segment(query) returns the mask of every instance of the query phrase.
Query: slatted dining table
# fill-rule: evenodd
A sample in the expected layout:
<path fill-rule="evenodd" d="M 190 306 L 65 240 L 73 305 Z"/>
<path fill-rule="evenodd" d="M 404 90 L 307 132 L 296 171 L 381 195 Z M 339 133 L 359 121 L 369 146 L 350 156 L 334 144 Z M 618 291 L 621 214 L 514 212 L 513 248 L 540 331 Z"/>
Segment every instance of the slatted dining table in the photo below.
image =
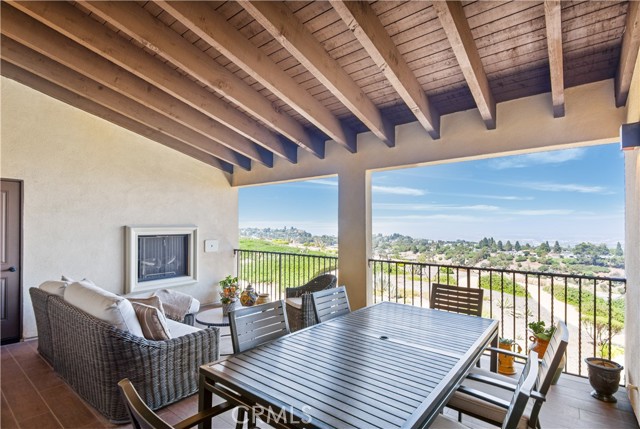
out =
<path fill-rule="evenodd" d="M 420 428 L 429 426 L 489 344 L 497 339 L 499 323 L 495 320 L 388 302 L 383 302 L 288 335 L 250 350 L 200 367 L 200 410 L 211 406 L 213 393 L 246 408 L 258 405 L 255 409 L 261 420 L 275 427 L 342 428 Z"/>

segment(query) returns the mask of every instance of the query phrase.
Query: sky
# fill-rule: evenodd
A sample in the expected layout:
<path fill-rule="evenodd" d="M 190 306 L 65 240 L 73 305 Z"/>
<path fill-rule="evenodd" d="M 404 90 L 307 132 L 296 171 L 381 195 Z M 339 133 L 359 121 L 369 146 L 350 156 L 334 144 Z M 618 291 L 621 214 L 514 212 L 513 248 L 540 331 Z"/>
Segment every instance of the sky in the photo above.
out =
<path fill-rule="evenodd" d="M 418 238 L 478 241 L 484 237 L 506 240 L 537 243 L 547 241 L 570 245 L 586 241 L 614 246 L 618 242 L 624 243 L 624 160 L 619 144 L 612 144 L 522 155 L 376 172 L 372 174 L 372 229 L 374 234 L 398 233 Z M 295 226 L 316 235 L 337 235 L 338 198 L 337 177 L 244 188 L 239 191 L 240 227 L 267 227 L 278 228 Z"/>

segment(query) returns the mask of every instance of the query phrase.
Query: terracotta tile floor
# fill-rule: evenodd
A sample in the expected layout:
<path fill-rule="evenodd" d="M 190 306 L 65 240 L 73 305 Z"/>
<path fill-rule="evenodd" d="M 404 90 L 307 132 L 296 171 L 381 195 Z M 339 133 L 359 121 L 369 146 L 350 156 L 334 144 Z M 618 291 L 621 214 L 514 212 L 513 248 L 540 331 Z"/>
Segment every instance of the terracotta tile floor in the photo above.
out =
<path fill-rule="evenodd" d="M 37 352 L 37 341 L 33 340 L 0 347 L 1 366 L 0 379 L 1 401 L 0 427 L 4 429 L 17 428 L 47 429 L 52 428 L 107 428 L 111 427 L 130 428 L 130 425 L 115 426 L 111 424 L 94 409 L 80 398 L 53 371 Z M 618 404 L 606 404 L 589 397 L 590 387 L 586 379 L 563 375 L 558 384 L 552 388 L 541 414 L 542 427 L 546 429 L 559 428 L 639 428 L 633 413 L 623 388 L 617 394 Z M 157 411 L 168 423 L 174 423 L 197 412 L 197 394 Z M 234 428 L 231 411 L 214 419 L 214 428 Z M 492 427 L 485 423 L 465 417 L 462 422 L 472 427 Z M 224 337 L 222 341 L 222 353 L 231 352 L 230 338 Z M 457 415 L 451 410 L 446 410 L 446 414 Z"/>

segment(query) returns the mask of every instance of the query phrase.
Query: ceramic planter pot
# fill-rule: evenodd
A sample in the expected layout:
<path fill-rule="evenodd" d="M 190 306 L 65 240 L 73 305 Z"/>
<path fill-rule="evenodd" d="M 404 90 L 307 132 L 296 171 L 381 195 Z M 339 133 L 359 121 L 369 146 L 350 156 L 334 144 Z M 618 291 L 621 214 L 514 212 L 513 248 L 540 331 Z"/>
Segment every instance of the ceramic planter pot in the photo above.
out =
<path fill-rule="evenodd" d="M 591 392 L 591 396 L 601 401 L 614 403 L 618 401 L 613 395 L 619 389 L 620 376 L 623 366 L 611 360 L 601 358 L 592 357 L 584 359 L 588 366 L 588 378 L 590 383 L 594 390 Z"/>

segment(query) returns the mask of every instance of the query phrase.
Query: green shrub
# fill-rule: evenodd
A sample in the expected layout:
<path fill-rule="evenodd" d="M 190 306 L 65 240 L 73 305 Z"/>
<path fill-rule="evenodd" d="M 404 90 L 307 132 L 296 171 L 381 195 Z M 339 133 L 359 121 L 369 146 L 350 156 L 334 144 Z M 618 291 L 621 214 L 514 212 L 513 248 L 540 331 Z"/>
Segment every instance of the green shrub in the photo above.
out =
<path fill-rule="evenodd" d="M 505 295 L 513 295 L 521 297 L 530 296 L 527 292 L 525 287 L 513 282 L 511 278 L 494 273 L 494 274 L 481 276 L 480 281 L 480 286 L 484 289 L 491 289 L 498 292 L 503 291 Z"/>

